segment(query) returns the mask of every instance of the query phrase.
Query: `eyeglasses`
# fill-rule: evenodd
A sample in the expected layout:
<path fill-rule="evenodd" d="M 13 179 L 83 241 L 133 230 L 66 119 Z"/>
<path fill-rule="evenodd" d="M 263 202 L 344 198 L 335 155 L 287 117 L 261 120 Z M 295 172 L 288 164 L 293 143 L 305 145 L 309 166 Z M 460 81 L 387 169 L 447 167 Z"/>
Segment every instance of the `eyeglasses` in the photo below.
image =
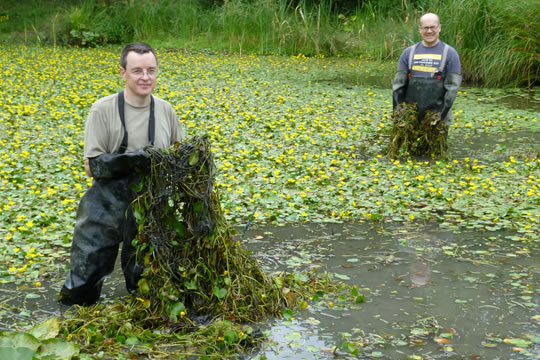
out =
<path fill-rule="evenodd" d="M 421 27 L 422 32 L 433 31 L 439 27 L 439 25 L 435 25 L 437 26 L 431 26 Z"/>
<path fill-rule="evenodd" d="M 129 71 L 129 72 L 136 77 L 140 77 L 138 78 L 144 77 L 145 73 L 148 77 L 154 78 L 157 74 L 157 69 L 152 68 L 145 71 L 142 69 L 137 68 L 135 69 Z"/>

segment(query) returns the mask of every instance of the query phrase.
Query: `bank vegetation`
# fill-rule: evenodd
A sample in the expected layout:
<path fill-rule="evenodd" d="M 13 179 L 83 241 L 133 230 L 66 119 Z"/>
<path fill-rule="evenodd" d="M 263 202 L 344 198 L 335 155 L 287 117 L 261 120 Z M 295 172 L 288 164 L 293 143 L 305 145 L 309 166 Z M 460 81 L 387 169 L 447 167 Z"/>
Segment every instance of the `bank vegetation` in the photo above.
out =
<path fill-rule="evenodd" d="M 508 1 L 502 0 L 458 0 L 454 1 L 430 0 L 359 0 L 158 0 L 122 1 L 102 0 L 24 1 L 7 0 L 0 8 L 0 39 L 12 42 L 35 42 L 43 44 L 90 47 L 125 43 L 136 40 L 143 40 L 159 47 L 238 53 L 320 56 L 362 56 L 381 61 L 396 61 L 403 49 L 421 39 L 417 30 L 419 17 L 426 12 L 437 12 L 442 20 L 441 39 L 455 47 L 461 57 L 465 82 L 491 87 L 518 86 L 532 87 L 540 82 L 540 3 L 535 0 Z"/>

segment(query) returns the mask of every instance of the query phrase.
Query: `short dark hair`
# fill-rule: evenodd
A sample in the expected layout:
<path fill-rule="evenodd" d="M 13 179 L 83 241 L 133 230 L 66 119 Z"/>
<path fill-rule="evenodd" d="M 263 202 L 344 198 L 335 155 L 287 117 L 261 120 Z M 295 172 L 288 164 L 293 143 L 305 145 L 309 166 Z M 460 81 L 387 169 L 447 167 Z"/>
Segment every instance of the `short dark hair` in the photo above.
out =
<path fill-rule="evenodd" d="M 135 42 L 127 45 L 122 49 L 120 60 L 120 66 L 125 69 L 126 69 L 127 63 L 127 56 L 129 52 L 135 52 L 139 54 L 151 53 L 155 56 L 156 60 L 156 65 L 158 61 L 157 56 L 153 48 L 149 45 L 145 43 L 141 42 Z"/>

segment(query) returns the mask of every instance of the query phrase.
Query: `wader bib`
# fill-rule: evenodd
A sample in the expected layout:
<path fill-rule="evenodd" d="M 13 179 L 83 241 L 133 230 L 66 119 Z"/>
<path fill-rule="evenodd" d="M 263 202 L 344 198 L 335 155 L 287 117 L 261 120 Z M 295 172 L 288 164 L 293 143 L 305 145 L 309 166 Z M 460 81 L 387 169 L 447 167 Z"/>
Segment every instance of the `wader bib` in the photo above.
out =
<path fill-rule="evenodd" d="M 441 113 L 444 105 L 445 90 L 444 83 L 445 79 L 443 73 L 449 46 L 445 44 L 440 65 L 436 72 L 432 73 L 430 77 L 420 77 L 412 75 L 412 67 L 414 52 L 417 45 L 413 46 L 410 52 L 409 59 L 408 85 L 406 89 L 405 100 L 406 103 L 416 103 L 418 107 L 418 119 L 423 120 L 426 110 L 431 110 L 435 112 Z"/>
<path fill-rule="evenodd" d="M 137 234 L 137 228 L 130 205 L 136 195 L 131 189 L 131 185 L 140 182 L 140 175 L 136 173 L 135 167 L 141 163 L 140 159 L 145 156 L 144 151 L 125 153 L 128 145 L 128 135 L 125 124 L 124 113 L 124 97 L 122 91 L 118 95 L 118 106 L 120 118 L 124 129 L 124 137 L 116 154 L 103 154 L 90 160 L 91 169 L 94 180 L 92 185 L 83 196 L 78 207 L 71 252 L 71 266 L 64 285 L 60 293 L 60 302 L 66 305 L 90 305 L 96 303 L 99 299 L 104 278 L 112 273 L 119 249 L 119 244 L 122 243 L 121 261 L 127 289 L 131 293 L 137 292 L 137 284 L 144 268 L 136 258 L 136 250 L 132 243 Z M 154 100 L 151 96 L 149 127 L 149 144 L 153 146 L 155 129 L 154 108 Z"/>

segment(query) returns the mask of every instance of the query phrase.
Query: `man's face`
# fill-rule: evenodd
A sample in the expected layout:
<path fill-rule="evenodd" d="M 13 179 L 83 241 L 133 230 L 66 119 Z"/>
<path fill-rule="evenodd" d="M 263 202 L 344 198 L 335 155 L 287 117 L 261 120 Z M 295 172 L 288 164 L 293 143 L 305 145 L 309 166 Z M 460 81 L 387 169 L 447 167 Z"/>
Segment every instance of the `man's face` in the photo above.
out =
<path fill-rule="evenodd" d="M 436 16 L 432 16 L 426 15 L 421 19 L 420 23 L 419 30 L 424 42 L 428 46 L 432 46 L 436 45 L 439 39 L 439 35 L 441 28 L 438 18 Z"/>
<path fill-rule="evenodd" d="M 149 96 L 152 92 L 156 85 L 157 73 L 157 62 L 155 56 L 151 52 L 140 54 L 132 51 L 127 54 L 126 61 L 126 68 L 120 68 L 121 75 L 125 82 L 127 91 L 136 96 L 143 97 Z"/>

